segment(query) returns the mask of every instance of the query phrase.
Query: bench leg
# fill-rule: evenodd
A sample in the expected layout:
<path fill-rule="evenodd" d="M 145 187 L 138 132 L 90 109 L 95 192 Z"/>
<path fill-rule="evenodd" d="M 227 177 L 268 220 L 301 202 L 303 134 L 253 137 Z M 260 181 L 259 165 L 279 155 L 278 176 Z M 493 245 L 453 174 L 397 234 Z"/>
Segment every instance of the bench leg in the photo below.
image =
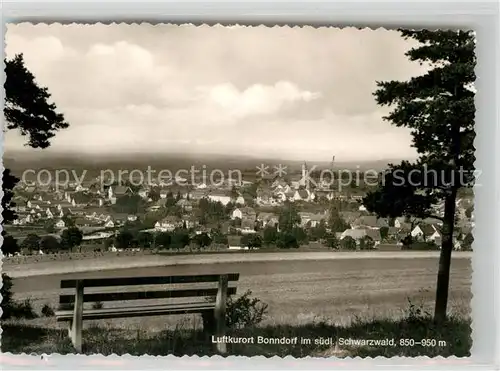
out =
<path fill-rule="evenodd" d="M 225 335 L 226 310 L 226 306 L 228 283 L 228 275 L 222 275 L 219 279 L 219 283 L 214 313 L 214 317 L 216 329 L 216 336 L 221 337 Z M 226 343 L 220 342 L 222 343 L 216 342 L 216 349 L 218 353 L 223 354 L 227 353 L 227 348 Z"/>
<path fill-rule="evenodd" d="M 77 281 L 74 308 L 74 312 L 73 319 L 70 323 L 70 338 L 75 349 L 78 353 L 82 353 L 82 338 L 83 316 L 83 301 L 84 287 L 82 281 Z"/>
<path fill-rule="evenodd" d="M 216 325 L 214 311 L 208 311 L 202 313 L 203 328 L 203 332 L 206 340 L 212 339 L 211 338 L 211 336 L 215 334 L 216 330 Z"/>

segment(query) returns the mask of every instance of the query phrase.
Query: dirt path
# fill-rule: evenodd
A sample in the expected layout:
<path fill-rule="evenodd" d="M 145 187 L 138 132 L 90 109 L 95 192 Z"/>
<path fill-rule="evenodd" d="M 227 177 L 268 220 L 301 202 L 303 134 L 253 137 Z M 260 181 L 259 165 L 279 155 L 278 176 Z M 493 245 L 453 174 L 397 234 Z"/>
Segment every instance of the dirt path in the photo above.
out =
<path fill-rule="evenodd" d="M 165 255 L 119 256 L 91 259 L 67 261 L 55 261 L 13 265 L 4 264 L 1 270 L 14 278 L 75 273 L 93 272 L 122 269 L 156 267 L 166 267 L 178 265 L 208 265 L 224 263 L 235 263 L 297 261 L 349 260 L 358 259 L 402 259 L 425 258 L 437 258 L 440 253 L 435 251 L 409 252 L 405 251 L 389 252 L 370 251 L 366 252 L 292 252 L 252 253 L 233 253 L 186 255 Z M 454 252 L 454 258 L 470 258 L 473 254 L 469 252 Z"/>

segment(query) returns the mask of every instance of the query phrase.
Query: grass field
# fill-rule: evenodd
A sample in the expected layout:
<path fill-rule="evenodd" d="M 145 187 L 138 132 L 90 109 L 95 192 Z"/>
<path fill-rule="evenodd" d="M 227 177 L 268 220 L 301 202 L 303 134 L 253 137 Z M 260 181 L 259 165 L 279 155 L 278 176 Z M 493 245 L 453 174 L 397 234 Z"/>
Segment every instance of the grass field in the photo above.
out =
<path fill-rule="evenodd" d="M 189 264 L 144 268 L 134 268 L 99 272 L 79 273 L 78 277 L 89 277 L 194 274 L 225 272 L 240 272 L 239 293 L 252 290 L 253 295 L 269 305 L 268 313 L 263 322 L 256 328 L 243 330 L 257 336 L 261 334 L 284 334 L 310 333 L 315 336 L 353 331 L 360 336 L 382 336 L 384 332 L 397 332 L 404 322 L 397 324 L 408 315 L 409 301 L 422 310 L 432 312 L 437 265 L 437 258 L 359 259 L 309 260 L 238 262 L 200 265 Z M 166 354 L 184 349 L 199 353 L 197 348 L 182 346 L 183 342 L 191 343 L 196 338 L 201 325 L 201 319 L 195 315 L 113 320 L 84 323 L 87 352 L 103 352 L 130 353 L 150 347 L 150 351 L 156 354 Z M 67 340 L 53 318 L 39 318 L 30 320 L 5 323 L 2 338 L 2 351 L 69 352 Z M 443 332 L 442 336 L 449 336 L 448 345 L 457 337 L 456 330 L 468 328 L 469 307 L 471 296 L 471 273 L 470 258 L 457 257 L 452 261 L 449 303 L 449 311 L 456 319 L 452 328 L 429 330 Z M 57 308 L 59 279 L 73 277 L 77 274 L 19 277 L 14 279 L 15 300 L 30 298 L 38 312 L 44 304 Z M 333 351 L 327 347 L 291 349 L 283 346 L 279 349 L 268 346 L 270 355 L 291 353 L 307 355 Z M 268 352 L 256 347 L 241 349 L 237 347 L 232 351 L 237 354 L 248 352 Z M 18 331 L 28 331 L 21 345 L 17 344 Z M 454 353 L 464 347 L 463 342 L 451 349 L 441 351 Z"/>

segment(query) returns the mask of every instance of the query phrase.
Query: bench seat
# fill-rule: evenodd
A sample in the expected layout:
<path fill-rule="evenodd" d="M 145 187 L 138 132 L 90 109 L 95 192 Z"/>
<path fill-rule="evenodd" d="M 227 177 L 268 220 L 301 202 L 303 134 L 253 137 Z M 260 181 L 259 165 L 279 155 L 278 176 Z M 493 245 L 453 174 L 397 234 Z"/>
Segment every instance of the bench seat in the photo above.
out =
<path fill-rule="evenodd" d="M 215 310 L 215 303 L 179 303 L 177 304 L 155 305 L 109 308 L 95 309 L 84 309 L 82 316 L 83 320 L 109 319 L 116 318 L 139 317 L 145 316 L 168 315 L 180 314 L 199 313 L 211 311 Z M 72 321 L 74 316 L 74 310 L 62 310 L 55 313 L 58 322 L 65 322 Z"/>
<path fill-rule="evenodd" d="M 82 352 L 82 333 L 84 320 L 91 320 L 185 314 L 198 313 L 202 314 L 204 330 L 206 334 L 212 333 L 223 337 L 225 333 L 226 299 L 231 295 L 236 294 L 236 287 L 229 287 L 229 282 L 236 282 L 239 278 L 239 273 L 224 273 L 219 274 L 137 277 L 122 277 L 62 280 L 60 285 L 60 289 L 74 289 L 74 294 L 62 293 L 59 297 L 59 303 L 64 309 L 56 311 L 55 315 L 58 322 L 68 322 L 68 334 L 76 351 Z M 115 302 L 115 306 L 110 308 L 89 309 L 85 307 L 83 303 L 99 303 Z M 215 347 L 219 353 L 226 353 L 226 343 L 216 343 Z M 137 301 L 162 300 L 162 302 L 148 305 Z M 177 303 L 171 301 L 180 298 L 191 302 Z M 91 292 L 85 292 L 85 288 L 92 288 Z M 149 289 L 143 286 L 155 286 Z M 135 307 L 130 303 L 135 302 Z"/>

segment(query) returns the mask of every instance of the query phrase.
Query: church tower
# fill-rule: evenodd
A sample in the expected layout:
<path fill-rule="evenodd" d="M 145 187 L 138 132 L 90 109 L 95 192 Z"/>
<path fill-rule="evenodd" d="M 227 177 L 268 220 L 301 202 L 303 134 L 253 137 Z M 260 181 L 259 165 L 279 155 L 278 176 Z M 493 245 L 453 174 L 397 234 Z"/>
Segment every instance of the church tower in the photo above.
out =
<path fill-rule="evenodd" d="M 302 169 L 302 185 L 306 187 L 306 190 L 309 190 L 309 182 L 307 178 L 308 178 L 308 171 L 307 164 L 304 160 L 304 163 Z"/>

